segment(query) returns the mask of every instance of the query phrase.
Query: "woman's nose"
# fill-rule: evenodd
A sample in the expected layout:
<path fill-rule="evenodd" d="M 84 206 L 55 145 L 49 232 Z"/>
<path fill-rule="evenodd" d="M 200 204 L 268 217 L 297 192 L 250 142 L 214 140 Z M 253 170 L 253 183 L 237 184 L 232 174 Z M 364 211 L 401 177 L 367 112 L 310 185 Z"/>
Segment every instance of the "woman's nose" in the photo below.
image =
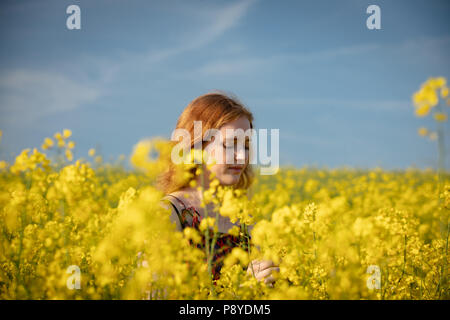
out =
<path fill-rule="evenodd" d="M 235 158 L 238 164 L 244 164 L 245 162 L 246 155 L 245 154 L 245 150 L 244 148 L 240 148 L 238 147 L 235 153 Z"/>

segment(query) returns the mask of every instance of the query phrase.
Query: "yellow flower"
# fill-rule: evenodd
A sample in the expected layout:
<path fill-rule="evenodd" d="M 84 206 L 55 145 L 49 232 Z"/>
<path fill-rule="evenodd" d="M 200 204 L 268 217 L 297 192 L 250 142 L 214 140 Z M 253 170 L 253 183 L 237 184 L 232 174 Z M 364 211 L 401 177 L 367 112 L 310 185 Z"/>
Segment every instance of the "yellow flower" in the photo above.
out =
<path fill-rule="evenodd" d="M 161 206 L 162 192 L 154 187 L 156 173 L 167 169 L 167 164 L 150 156 L 151 150 L 142 153 L 145 170 L 155 171 L 155 175 L 144 175 L 130 170 L 117 170 L 116 166 L 101 162 L 93 168 L 81 160 L 60 165 L 51 166 L 45 154 L 33 149 L 22 150 L 12 165 L 0 160 L 0 224 L 3 228 L 0 237 L 3 245 L 0 251 L 2 282 L 6 290 L 0 290 L 0 299 L 38 299 L 44 296 L 50 299 L 194 299 L 202 300 L 212 298 L 249 300 L 272 299 L 344 299 L 367 300 L 383 298 L 395 300 L 412 299 L 443 299 L 449 290 L 440 282 L 447 260 L 446 243 L 435 223 L 450 207 L 450 178 L 443 176 L 443 189 L 436 185 L 432 167 L 425 171 L 412 169 L 396 173 L 377 168 L 362 175 L 359 170 L 333 169 L 282 168 L 275 176 L 256 176 L 251 192 L 222 186 L 217 179 L 210 184 L 211 190 L 196 189 L 204 192 L 204 202 L 216 205 L 215 209 L 231 219 L 240 221 L 227 232 L 241 238 L 245 225 L 249 225 L 250 246 L 241 243 L 225 256 L 215 291 L 211 292 L 211 276 L 208 263 L 209 253 L 199 247 L 210 228 L 217 230 L 217 219 L 210 217 L 202 219 L 201 228 L 205 234 L 190 227 L 176 233 L 168 210 Z M 249 263 L 256 260 L 270 260 L 280 268 L 271 274 L 277 281 L 271 289 L 248 272 Z M 81 286 L 87 290 L 67 290 L 67 280 L 76 274 L 65 269 L 70 265 L 81 266 Z M 436 139 L 438 134 L 423 127 L 418 129 L 420 135 Z M 155 150 L 170 157 L 170 145 L 160 148 L 152 141 Z M 368 288 L 376 283 L 381 271 L 382 290 Z M 53 141 L 65 140 L 68 148 L 62 150 L 71 154 L 70 141 L 60 137 Z M 369 275 L 369 266 L 380 270 Z M 214 263 L 216 253 L 214 245 L 211 249 Z M 420 105 L 429 103 L 420 97 Z M 434 196 L 440 189 L 439 200 Z M 186 166 L 193 172 L 194 166 Z"/>
<path fill-rule="evenodd" d="M 238 263 L 243 266 L 247 266 L 249 264 L 249 260 L 248 253 L 241 248 L 239 247 L 235 247 L 235 249 L 234 247 L 229 255 L 228 255 L 224 261 L 224 265 L 225 267 L 229 267 L 237 263 Z"/>
<path fill-rule="evenodd" d="M 434 115 L 434 119 L 439 122 L 443 122 L 447 120 L 447 115 L 445 113 L 437 112 Z"/>
<path fill-rule="evenodd" d="M 47 138 L 44 139 L 44 143 L 49 147 L 51 147 L 55 144 L 54 143 L 52 139 L 47 137 Z"/>
<path fill-rule="evenodd" d="M 413 98 L 413 102 L 415 105 L 419 105 L 424 102 L 424 96 L 422 92 L 423 91 L 419 91 L 415 93 L 414 92 Z"/>
<path fill-rule="evenodd" d="M 44 243 L 46 247 L 50 247 L 52 244 L 52 239 L 50 238 L 46 238 Z"/>
<path fill-rule="evenodd" d="M 73 155 L 71 151 L 72 150 L 66 149 L 65 151 L 65 155 L 68 161 L 72 161 L 73 159 Z"/>
<path fill-rule="evenodd" d="M 190 153 L 186 160 L 188 164 L 201 164 L 205 158 L 206 153 L 201 150 L 193 148 Z"/>
<path fill-rule="evenodd" d="M 88 155 L 92 157 L 94 156 L 96 151 L 94 150 L 96 149 L 92 148 L 90 150 L 89 148 Z"/>
<path fill-rule="evenodd" d="M 426 116 L 429 112 L 432 106 L 425 104 L 421 106 L 417 108 L 416 108 L 415 112 L 416 116 L 421 117 L 422 117 Z"/>
<path fill-rule="evenodd" d="M 438 96 L 434 90 L 429 90 L 425 93 L 426 95 L 426 99 L 432 108 L 433 107 L 437 105 L 439 100 Z"/>
<path fill-rule="evenodd" d="M 7 162 L 2 160 L 1 162 L 0 160 L 0 169 L 5 169 L 8 165 L 8 163 Z"/>
<path fill-rule="evenodd" d="M 208 228 L 214 227 L 214 231 L 216 231 L 217 233 L 216 219 L 212 217 L 207 217 L 201 220 L 199 227 L 199 230 L 203 232 L 204 231 Z"/>
<path fill-rule="evenodd" d="M 186 239 L 191 240 L 195 243 L 200 243 L 201 241 L 201 237 L 198 232 L 198 231 L 193 228 L 189 227 L 187 227 L 183 229 L 184 237 L 185 235 Z"/>
<path fill-rule="evenodd" d="M 63 136 L 66 140 L 68 138 L 72 135 L 72 131 L 68 129 L 64 129 L 63 132 Z"/>
<path fill-rule="evenodd" d="M 69 141 L 67 146 L 69 149 L 73 149 L 75 146 L 75 142 L 71 141 Z"/>
<path fill-rule="evenodd" d="M 424 127 L 422 127 L 418 129 L 418 133 L 420 136 L 424 136 L 428 135 L 428 130 Z"/>
<path fill-rule="evenodd" d="M 441 96 L 442 98 L 446 98 L 448 96 L 449 92 L 449 88 L 445 87 L 444 86 L 441 90 Z"/>
<path fill-rule="evenodd" d="M 446 85 L 446 79 L 443 77 L 437 77 L 439 78 L 435 78 L 435 83 L 436 81 L 437 86 L 442 88 L 443 87 Z"/>
<path fill-rule="evenodd" d="M 228 234 L 230 234 L 236 237 L 239 236 L 240 230 L 238 226 L 234 226 L 228 230 Z"/>
<path fill-rule="evenodd" d="M 196 180 L 192 180 L 189 182 L 189 186 L 193 188 L 195 188 L 197 184 L 197 181 Z"/>
<path fill-rule="evenodd" d="M 219 210 L 220 214 L 225 217 L 228 217 L 233 224 L 237 221 L 239 212 L 240 212 L 239 201 L 234 195 L 232 190 L 226 190 L 223 197 L 222 203 Z"/>

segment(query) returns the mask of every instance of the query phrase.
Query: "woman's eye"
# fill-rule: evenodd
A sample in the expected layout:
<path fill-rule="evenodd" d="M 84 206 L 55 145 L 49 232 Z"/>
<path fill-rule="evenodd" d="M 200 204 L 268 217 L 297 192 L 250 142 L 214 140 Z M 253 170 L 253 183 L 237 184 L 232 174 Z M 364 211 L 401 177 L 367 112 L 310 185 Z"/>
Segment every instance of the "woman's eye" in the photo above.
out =
<path fill-rule="evenodd" d="M 223 147 L 227 149 L 234 149 L 235 146 L 233 144 L 229 145 L 223 144 Z M 245 150 L 249 150 L 250 148 L 250 146 L 248 145 L 246 145 L 244 146 Z"/>

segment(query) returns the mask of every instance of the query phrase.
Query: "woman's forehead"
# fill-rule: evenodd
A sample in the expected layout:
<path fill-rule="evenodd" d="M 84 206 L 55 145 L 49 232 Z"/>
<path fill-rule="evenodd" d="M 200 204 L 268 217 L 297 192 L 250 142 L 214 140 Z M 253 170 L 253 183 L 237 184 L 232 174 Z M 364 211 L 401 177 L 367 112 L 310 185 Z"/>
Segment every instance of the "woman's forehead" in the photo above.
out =
<path fill-rule="evenodd" d="M 222 126 L 220 130 L 224 136 L 228 131 L 229 133 L 227 134 L 232 134 L 233 130 L 229 130 L 232 129 L 241 129 L 245 131 L 251 128 L 249 120 L 245 117 L 243 116 Z"/>

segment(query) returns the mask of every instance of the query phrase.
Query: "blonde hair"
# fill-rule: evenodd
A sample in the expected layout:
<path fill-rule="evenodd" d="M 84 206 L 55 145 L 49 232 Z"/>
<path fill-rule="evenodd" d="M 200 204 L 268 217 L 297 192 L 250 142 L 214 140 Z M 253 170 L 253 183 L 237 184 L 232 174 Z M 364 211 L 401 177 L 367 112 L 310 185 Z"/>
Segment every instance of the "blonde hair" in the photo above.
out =
<path fill-rule="evenodd" d="M 249 120 L 251 129 L 253 129 L 253 115 L 236 97 L 232 97 L 222 92 L 212 92 L 200 96 L 190 102 L 181 114 L 176 125 L 176 129 L 185 129 L 191 134 L 191 148 L 194 148 L 194 121 L 202 121 L 202 138 L 207 129 L 218 129 L 222 126 L 239 118 L 244 116 Z M 177 172 L 175 165 L 172 161 L 169 161 L 169 168 L 162 175 L 158 177 L 157 186 L 166 194 L 176 191 L 188 185 L 191 180 L 196 178 L 196 168 L 192 169 L 193 178 L 189 181 L 185 181 L 178 179 L 174 179 Z M 253 180 L 253 173 L 250 165 L 247 165 L 234 188 L 245 189 L 249 188 Z"/>

